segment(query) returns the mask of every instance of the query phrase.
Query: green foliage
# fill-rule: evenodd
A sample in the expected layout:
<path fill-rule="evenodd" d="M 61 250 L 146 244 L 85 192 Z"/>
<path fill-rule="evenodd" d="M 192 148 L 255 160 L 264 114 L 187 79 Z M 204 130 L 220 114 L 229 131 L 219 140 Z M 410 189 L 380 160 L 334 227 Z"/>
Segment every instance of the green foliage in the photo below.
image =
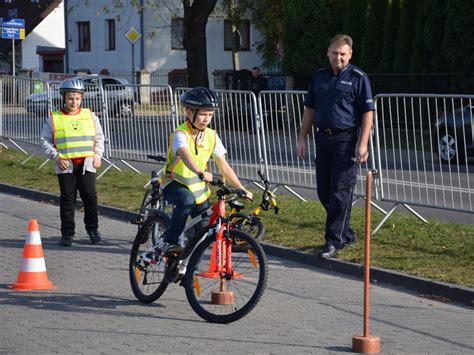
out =
<path fill-rule="evenodd" d="M 366 72 L 375 73 L 380 65 L 380 59 L 382 58 L 383 44 L 384 23 L 380 19 L 384 18 L 386 14 L 388 5 L 387 0 L 371 0 L 369 3 L 369 13 L 365 30 L 365 33 L 362 45 L 362 50 L 360 56 L 360 65 Z"/>
<path fill-rule="evenodd" d="M 426 20 L 424 26 L 423 37 L 425 45 L 432 54 L 431 65 L 431 70 L 434 72 L 449 72 L 446 67 L 445 53 L 440 48 L 440 44 L 442 43 L 444 35 L 446 12 L 446 0 L 426 0 Z M 450 26 L 447 22 L 445 26 Z"/>
<path fill-rule="evenodd" d="M 365 32 L 366 22 L 367 18 L 368 0 L 348 0 L 347 3 L 344 16 L 343 33 L 347 34 L 352 37 L 353 41 L 353 53 L 352 57 L 351 62 L 358 65 L 360 61 L 360 57 L 362 50 L 362 44 Z"/>
<path fill-rule="evenodd" d="M 397 42 L 398 32 L 398 28 L 400 20 L 400 0 L 391 0 L 389 5 L 385 16 L 384 27 L 383 40 L 382 59 L 380 63 L 379 72 L 386 73 L 391 72 L 393 68 L 393 64 L 395 60 L 396 53 L 395 52 L 395 46 Z"/>
<path fill-rule="evenodd" d="M 474 7 L 472 3 L 455 0 L 449 0 L 447 3 L 447 14 L 443 40 L 441 46 L 441 51 L 446 55 L 446 64 L 457 72 L 462 72 L 464 73 L 471 72 L 474 64 Z"/>
<path fill-rule="evenodd" d="M 474 287 L 474 226 L 430 220 L 428 224 L 424 224 L 412 215 L 402 214 L 395 212 L 371 240 L 371 265 L 443 281 Z M 295 198 L 278 193 L 279 214 L 275 215 L 271 212 L 260 214 L 267 232 L 264 238 L 266 242 L 297 248 L 309 252 L 318 252 L 324 244 L 325 211 L 317 200 L 310 200 L 304 203 Z M 11 149 L 4 149 L 0 154 L 0 181 L 6 183 L 59 194 L 58 182 L 51 162 L 40 170 L 37 169 L 45 159 L 41 157 L 35 157 L 24 164 L 20 164 L 28 157 L 21 152 Z M 111 168 L 97 183 L 99 203 L 118 207 L 135 212 L 139 208 L 149 174 L 138 174 L 129 170 L 117 171 Z M 340 259 L 362 264 L 364 255 L 364 244 L 365 212 L 363 206 L 357 205 L 353 209 L 351 224 L 358 237 L 358 242 L 355 246 L 346 248 L 336 257 Z M 373 209 L 371 225 L 376 226 L 384 216 Z M 248 211 L 258 203 L 261 191 L 254 191 L 255 200 L 246 206 Z"/>
<path fill-rule="evenodd" d="M 425 5 L 424 1 L 416 1 L 417 9 L 417 14 L 415 26 L 415 34 L 413 42 L 413 48 L 409 64 L 409 73 L 415 73 L 430 72 L 430 60 L 432 55 L 428 49 L 425 45 L 423 38 L 424 26 L 426 19 L 425 9 Z"/>
<path fill-rule="evenodd" d="M 283 42 L 285 55 L 283 65 L 285 72 L 291 75 L 305 74 L 309 74 L 318 68 L 327 65 L 327 56 L 326 56 L 329 40 L 336 34 L 342 32 L 343 18 L 344 9 L 346 2 L 341 0 L 313 0 L 307 1 L 289 0 L 285 0 L 283 8 Z"/>
<path fill-rule="evenodd" d="M 393 71 L 399 73 L 407 73 L 409 69 L 410 57 L 411 57 L 413 40 L 415 33 L 416 12 L 417 8 L 417 1 L 410 0 L 402 1 L 401 18 L 398 30 L 399 34 L 396 45 L 396 56 L 394 64 Z"/>
<path fill-rule="evenodd" d="M 281 62 L 283 55 L 282 50 L 283 26 L 282 22 L 283 14 L 283 0 L 261 0 L 257 1 L 249 0 L 239 2 L 240 4 L 247 3 L 247 8 L 251 10 L 252 14 L 252 20 L 256 29 L 263 35 L 263 39 L 255 43 L 257 50 L 262 54 L 265 66 L 276 66 Z"/>

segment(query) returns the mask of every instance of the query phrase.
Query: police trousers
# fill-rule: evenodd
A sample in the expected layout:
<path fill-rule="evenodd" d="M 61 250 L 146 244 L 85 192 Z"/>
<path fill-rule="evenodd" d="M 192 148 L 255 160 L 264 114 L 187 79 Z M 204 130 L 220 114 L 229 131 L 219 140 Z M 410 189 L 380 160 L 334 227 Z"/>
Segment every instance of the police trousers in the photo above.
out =
<path fill-rule="evenodd" d="M 62 236 L 73 236 L 75 231 L 75 223 L 74 219 L 76 199 L 78 190 L 84 207 L 84 220 L 85 228 L 87 232 L 93 231 L 98 229 L 97 199 L 96 184 L 96 174 L 88 171 L 83 174 L 83 165 L 73 165 L 73 173 L 57 174 L 58 178 L 60 190 L 60 208 L 61 230 Z"/>
<path fill-rule="evenodd" d="M 317 191 L 319 199 L 327 214 L 325 226 L 325 234 L 326 244 L 331 244 L 338 249 L 342 248 L 345 244 L 355 241 L 355 234 L 349 225 L 351 216 L 352 199 L 357 177 L 357 164 L 351 159 L 354 157 L 358 136 L 357 130 L 340 131 L 333 135 L 329 135 L 323 132 L 316 132 L 316 157 L 315 161 L 316 167 Z"/>

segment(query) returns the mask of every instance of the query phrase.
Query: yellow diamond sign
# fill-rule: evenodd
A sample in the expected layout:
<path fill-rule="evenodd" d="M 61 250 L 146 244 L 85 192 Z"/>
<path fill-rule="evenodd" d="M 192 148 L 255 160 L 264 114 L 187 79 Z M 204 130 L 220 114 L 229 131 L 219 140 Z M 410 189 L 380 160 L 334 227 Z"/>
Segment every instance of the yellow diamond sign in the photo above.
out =
<path fill-rule="evenodd" d="M 140 32 L 138 32 L 133 26 L 125 33 L 125 37 L 133 44 L 142 36 Z"/>

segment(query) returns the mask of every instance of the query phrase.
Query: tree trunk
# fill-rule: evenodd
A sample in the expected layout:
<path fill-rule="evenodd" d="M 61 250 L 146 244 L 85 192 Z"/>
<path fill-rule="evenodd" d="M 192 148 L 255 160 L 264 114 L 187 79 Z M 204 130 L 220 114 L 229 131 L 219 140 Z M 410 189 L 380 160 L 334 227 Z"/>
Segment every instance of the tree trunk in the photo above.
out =
<path fill-rule="evenodd" d="M 206 28 L 209 16 L 215 7 L 217 0 L 198 0 L 200 1 L 183 0 L 184 14 L 184 36 L 183 40 L 186 51 L 187 58 L 188 80 L 189 87 L 202 86 L 209 87 L 209 83 L 207 65 Z"/>

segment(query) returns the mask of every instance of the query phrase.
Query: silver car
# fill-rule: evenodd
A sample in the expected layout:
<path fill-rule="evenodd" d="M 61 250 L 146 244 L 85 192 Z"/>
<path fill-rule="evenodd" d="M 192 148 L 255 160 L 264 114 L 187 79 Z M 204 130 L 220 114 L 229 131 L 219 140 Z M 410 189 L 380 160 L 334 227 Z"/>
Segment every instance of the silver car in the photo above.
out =
<path fill-rule="evenodd" d="M 85 92 L 82 106 L 89 108 L 96 113 L 100 115 L 104 111 L 104 105 L 103 94 L 106 90 L 107 104 L 107 111 L 111 117 L 128 117 L 134 114 L 134 92 L 127 79 L 103 76 L 79 76 L 78 79 L 84 82 L 85 88 Z M 62 98 L 57 89 L 58 84 L 50 84 L 50 95 L 46 92 L 38 93 L 29 95 L 25 100 L 25 109 L 29 112 L 44 116 L 48 114 L 48 100 L 51 99 L 52 111 L 56 110 L 60 108 L 62 104 Z"/>

